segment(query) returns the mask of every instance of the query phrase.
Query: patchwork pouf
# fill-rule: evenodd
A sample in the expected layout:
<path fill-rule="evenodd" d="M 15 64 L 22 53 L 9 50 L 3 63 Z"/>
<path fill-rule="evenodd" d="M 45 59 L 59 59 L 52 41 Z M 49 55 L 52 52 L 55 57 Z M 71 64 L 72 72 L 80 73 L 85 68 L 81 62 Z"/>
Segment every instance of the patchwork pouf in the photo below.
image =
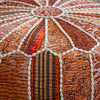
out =
<path fill-rule="evenodd" d="M 0 100 L 100 100 L 100 4 L 89 0 L 0 0 Z"/>

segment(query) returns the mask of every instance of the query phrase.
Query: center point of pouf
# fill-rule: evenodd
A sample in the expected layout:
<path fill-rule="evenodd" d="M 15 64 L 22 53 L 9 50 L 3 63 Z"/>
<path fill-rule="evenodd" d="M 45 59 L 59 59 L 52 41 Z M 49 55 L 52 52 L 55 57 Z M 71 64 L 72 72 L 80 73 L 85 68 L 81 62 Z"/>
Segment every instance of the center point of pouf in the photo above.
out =
<path fill-rule="evenodd" d="M 62 10 L 58 8 L 52 7 L 39 7 L 34 10 L 33 8 L 32 13 L 33 15 L 39 17 L 51 17 L 58 16 L 62 14 Z"/>

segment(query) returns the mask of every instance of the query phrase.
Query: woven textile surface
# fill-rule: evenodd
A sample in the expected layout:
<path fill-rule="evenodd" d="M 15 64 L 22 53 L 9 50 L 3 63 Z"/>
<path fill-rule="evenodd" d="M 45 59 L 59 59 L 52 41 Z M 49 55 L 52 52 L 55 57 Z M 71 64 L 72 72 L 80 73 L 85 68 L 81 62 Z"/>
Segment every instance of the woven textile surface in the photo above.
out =
<path fill-rule="evenodd" d="M 92 0 L 0 0 L 0 100 L 100 100 L 100 3 L 93 2 Z"/>

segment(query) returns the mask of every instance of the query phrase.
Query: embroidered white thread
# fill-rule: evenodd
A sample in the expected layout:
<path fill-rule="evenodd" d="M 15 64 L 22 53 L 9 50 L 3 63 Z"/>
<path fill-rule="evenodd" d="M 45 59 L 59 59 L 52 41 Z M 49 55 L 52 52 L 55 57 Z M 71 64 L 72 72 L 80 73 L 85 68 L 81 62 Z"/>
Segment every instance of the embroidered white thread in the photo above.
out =
<path fill-rule="evenodd" d="M 78 17 L 89 18 L 96 19 L 100 19 L 100 18 L 88 16 L 80 15 L 68 14 L 65 15 L 68 16 L 73 16 Z"/>
<path fill-rule="evenodd" d="M 14 19 L 26 16 L 30 16 L 30 14 L 25 14 L 21 15 L 18 16 L 18 14 L 16 17 L 12 17 L 5 19 L 0 20 L 0 22 L 3 21 Z"/>
<path fill-rule="evenodd" d="M 11 22 L 9 22 L 0 26 L 1 27 L 7 26 L 7 25 L 15 23 L 19 21 L 26 20 L 24 19 L 32 18 L 32 16 L 25 15 L 26 17 L 22 16 L 23 18 L 18 19 Z M 20 15 L 20 17 L 21 17 L 21 16 Z M 28 16 L 29 17 L 27 17 L 27 16 Z"/>
<path fill-rule="evenodd" d="M 46 48 L 47 47 L 48 37 L 48 19 L 45 19 L 45 42 L 44 47 Z"/>
<path fill-rule="evenodd" d="M 68 1 L 64 3 L 57 7 L 59 7 L 59 8 L 71 2 L 75 1 L 77 0 L 71 0 L 69 1 Z"/>
<path fill-rule="evenodd" d="M 60 19 L 70 24 L 78 29 L 83 32 L 87 35 L 91 37 L 94 41 L 96 41 L 97 44 L 99 44 L 98 40 L 93 36 L 78 26 L 73 23 L 68 21 L 61 18 Z"/>
<path fill-rule="evenodd" d="M 42 17 L 40 20 L 36 22 L 33 26 L 27 33 L 23 38 L 20 43 L 18 49 L 19 50 L 23 42 L 30 33 L 36 26 L 42 19 Z M 38 18 L 33 18 L 35 19 L 31 20 L 31 22 L 37 19 Z"/>
<path fill-rule="evenodd" d="M 70 16 L 64 16 L 70 18 L 71 18 L 82 21 L 93 24 L 99 26 L 100 26 L 100 24 L 95 23 L 91 21 L 87 21 L 79 18 L 77 17 L 78 18 Z"/>
<path fill-rule="evenodd" d="M 58 22 L 53 18 L 52 19 L 60 29 L 69 40 L 71 44 L 73 47 L 74 49 L 75 47 L 75 46 L 72 40 L 69 36 L 62 28 Z"/>
<path fill-rule="evenodd" d="M 0 39 L 0 43 L 11 34 L 12 34 L 12 32 L 16 31 L 16 30 L 25 25 L 31 22 L 32 20 L 30 18 L 30 20 L 24 23 L 19 26 L 18 26 L 15 28 L 10 32 L 3 37 L 1 41 Z"/>
<path fill-rule="evenodd" d="M 100 5 L 100 4 L 99 4 L 93 3 L 95 4 L 84 4 L 73 6 L 71 6 L 63 8 L 61 9 L 67 9 L 65 8 L 71 9 L 69 8 L 75 9 L 75 7 L 87 6 L 91 6 L 95 5 L 93 6 L 99 5 Z"/>
<path fill-rule="evenodd" d="M 28 90 L 29 100 L 31 100 L 31 96 L 29 95 L 31 95 L 30 88 L 30 69 L 31 61 L 32 57 L 31 59 L 30 57 L 35 56 L 35 55 L 40 53 L 41 52 L 46 50 L 50 52 L 56 56 L 60 57 L 59 58 L 60 66 L 60 88 L 61 100 L 63 100 L 62 87 L 62 76 L 63 78 L 62 73 L 62 55 L 66 55 L 65 54 L 75 50 L 80 51 L 86 53 L 88 53 L 90 58 L 91 68 L 91 70 L 92 74 L 91 72 L 92 82 L 92 89 L 91 100 L 93 100 L 94 88 L 93 72 L 92 58 L 91 54 L 93 50 L 99 46 L 100 46 L 100 44 L 95 38 L 91 36 L 83 30 L 83 32 L 84 32 L 92 38 L 97 42 L 97 45 L 92 48 L 91 51 L 87 51 L 80 49 L 79 49 L 75 47 L 73 42 L 69 36 L 67 34 L 60 26 L 54 18 L 53 16 L 51 17 L 52 19 L 61 30 L 67 37 L 70 41 L 73 46 L 73 48 L 69 50 L 68 50 L 65 52 L 61 54 L 58 54 L 47 48 L 46 49 L 46 45 L 44 49 L 40 50 L 39 50 L 35 53 L 32 55 L 31 56 L 26 54 L 18 49 L 19 50 L 15 50 L 6 54 L 2 55 L 0 54 L 1 59 L 0 59 L 1 61 L 2 57 L 4 57 L 13 54 L 11 53 L 19 52 L 25 56 L 26 56 L 30 58 L 29 64 L 28 75 Z M 17 1 L 5 0 L 0 1 L 3 2 L 14 2 L 23 4 L 28 5 L 32 7 L 36 7 L 36 6 L 26 3 Z M 10 15 L 0 16 L 1 17 L 9 16 L 18 15 L 16 14 L 12 14 Z M 53 6 L 57 5 L 56 4 L 60 2 L 60 0 L 57 0 Z M 76 16 L 77 16 L 89 18 L 90 17 L 78 15 L 73 15 Z M 78 5 L 76 6 L 67 7 L 69 8 L 81 6 L 83 5 Z M 62 5 L 64 5 L 68 3 L 69 2 L 65 3 L 64 3 L 57 8 L 64 6 Z M 9 36 L 8 35 L 12 34 L 10 33 L 12 32 L 8 33 L 9 34 L 5 36 L 5 38 Z M 97 19 L 99 18 L 93 17 L 91 17 L 92 18 Z M 47 23 L 47 19 L 44 21 Z M 32 22 L 30 21 L 26 22 L 26 25 L 28 22 Z M 70 24 L 75 26 L 74 24 L 70 23 Z M 90 5 L 91 4 L 87 4 L 86 6 Z M 49 28 L 46 28 L 46 32 L 48 29 Z M 41 6 L 39 2 L 37 3 Z M 60 16 L 56 16 L 59 18 L 60 18 Z M 76 28 L 79 28 L 80 29 L 77 25 Z M 15 29 L 13 30 L 15 30 L 19 29 L 17 28 Z M 20 48 L 21 44 L 20 42 L 20 44 L 19 48 Z M 92 13 L 95 14 L 99 14 L 97 13 Z M 47 38 L 46 41 L 45 43 L 47 43 Z M 76 0 L 72 0 L 70 1 L 74 1 Z M 8 8 L 12 8 L 14 7 L 10 7 Z M 48 3 L 47 4 L 46 2 L 47 6 L 48 6 Z M 36 0 L 34 1 L 37 2 Z M 25 13 L 20 13 L 23 14 Z M 47 2 L 49 1 L 47 0 Z M 97 9 L 96 7 L 95 9 Z M 87 8 L 86 10 L 88 10 Z M 86 14 L 88 14 L 87 12 Z M 47 26 L 47 24 L 45 25 Z M 22 24 L 21 26 L 23 26 Z M 20 41 L 22 42 L 24 41 Z"/>
<path fill-rule="evenodd" d="M 93 100 L 94 90 L 94 83 L 93 72 L 93 68 L 92 55 L 90 54 L 89 53 L 91 67 L 91 83 L 92 81 L 91 86 L 92 84 L 91 88 L 92 92 L 91 93 L 91 100 Z"/>
<path fill-rule="evenodd" d="M 35 6 L 34 5 L 23 2 L 10 0 L 3 0 L 0 2 L 13 2 L 21 4 L 27 5 L 31 7 L 37 7 Z"/>
<path fill-rule="evenodd" d="M 30 10 L 34 8 L 25 7 L 15 6 L 0 6 L 0 8 L 14 8 L 25 9 L 30 9 Z"/>
<path fill-rule="evenodd" d="M 0 16 L 0 18 L 3 17 L 10 17 L 19 15 L 28 14 L 26 13 L 18 13 L 16 14 L 15 12 L 14 14 L 4 15 Z"/>
<path fill-rule="evenodd" d="M 62 77 L 63 79 L 63 75 L 62 72 L 63 74 L 62 65 L 62 57 L 63 56 L 59 55 L 59 59 L 60 67 L 60 92 L 61 100 L 65 100 L 63 98 L 63 91 L 62 86 L 63 88 L 63 82 Z"/>
<path fill-rule="evenodd" d="M 31 71 L 31 62 L 32 58 L 29 59 L 29 60 L 28 73 L 28 92 L 29 100 L 31 100 L 31 86 L 30 88 L 31 84 L 30 82 L 31 80 L 31 76 L 30 78 L 31 73 L 30 69 Z"/>

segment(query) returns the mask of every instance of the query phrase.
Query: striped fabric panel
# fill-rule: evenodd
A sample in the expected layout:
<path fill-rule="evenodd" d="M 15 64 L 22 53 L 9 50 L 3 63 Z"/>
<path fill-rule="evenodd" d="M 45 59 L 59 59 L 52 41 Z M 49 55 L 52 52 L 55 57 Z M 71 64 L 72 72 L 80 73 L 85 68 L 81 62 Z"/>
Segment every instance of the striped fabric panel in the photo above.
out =
<path fill-rule="evenodd" d="M 22 51 L 30 55 L 31 55 L 36 52 L 38 52 L 36 51 L 41 49 L 41 45 L 43 47 L 42 45 L 45 45 L 43 43 L 45 36 L 45 27 L 44 22 L 46 21 L 42 20 L 31 32 L 24 41 L 21 47 L 21 51 Z"/>
<path fill-rule="evenodd" d="M 31 94 L 32 100 L 59 100 L 59 61 L 58 57 L 55 56 L 47 51 L 44 51 L 37 55 L 32 58 L 31 69 Z"/>

